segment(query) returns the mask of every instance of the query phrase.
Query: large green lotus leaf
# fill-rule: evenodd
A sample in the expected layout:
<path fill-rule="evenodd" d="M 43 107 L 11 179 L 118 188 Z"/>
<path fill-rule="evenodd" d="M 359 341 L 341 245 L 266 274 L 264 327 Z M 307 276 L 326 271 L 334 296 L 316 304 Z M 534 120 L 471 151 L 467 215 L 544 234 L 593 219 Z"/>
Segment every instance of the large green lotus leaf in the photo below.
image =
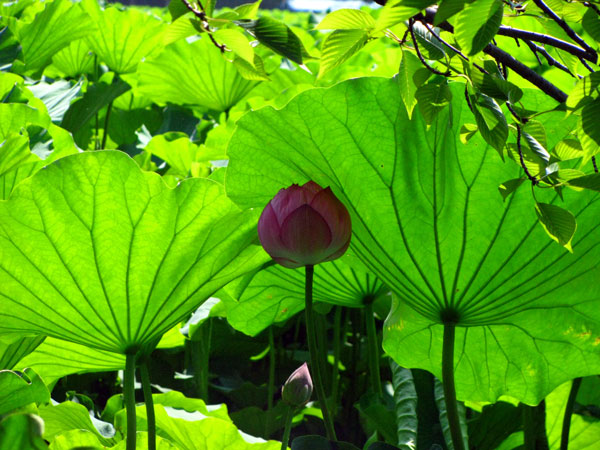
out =
<path fill-rule="evenodd" d="M 550 450 L 558 450 L 561 448 L 562 424 L 572 382 L 567 382 L 557 388 L 545 399 L 546 409 L 546 431 Z M 571 417 L 571 424 L 569 436 L 569 448 L 580 450 L 596 450 L 600 441 L 600 420 L 596 417 L 589 415 L 582 415 L 574 413 Z"/>
<path fill-rule="evenodd" d="M 90 34 L 94 29 L 94 25 L 89 16 L 82 9 L 80 5 L 67 0 L 56 0 L 46 3 L 44 10 L 38 14 L 32 22 L 27 24 L 19 24 L 16 33 L 21 44 L 26 70 L 38 70 L 49 64 L 53 55 L 74 41 Z"/>
<path fill-rule="evenodd" d="M 44 341 L 45 337 L 43 336 L 24 336 L 20 334 L 5 334 L 0 336 L 0 370 L 11 369 L 23 358 L 32 352 Z M 22 366 L 26 368 L 31 366 Z"/>
<path fill-rule="evenodd" d="M 31 369 L 26 369 L 22 376 L 15 372 L 4 370 L 0 370 L 0 415 L 6 414 L 14 410 L 33 403 L 40 404 L 46 403 L 50 401 L 50 393 L 48 389 L 37 373 Z"/>
<path fill-rule="evenodd" d="M 224 290 L 237 301 L 227 301 L 227 321 L 237 330 L 253 336 L 275 323 L 283 322 L 304 309 L 305 299 L 305 277 L 304 268 L 290 269 L 278 265 L 274 265 L 257 273 L 250 278 L 246 277 L 239 282 L 235 281 Z M 374 300 L 379 296 L 386 295 L 388 291 L 378 279 L 369 273 L 355 269 L 340 260 L 329 262 L 315 267 L 313 295 L 314 301 L 350 307 L 364 307 L 366 296 Z"/>
<path fill-rule="evenodd" d="M 169 189 L 157 174 L 143 172 L 124 152 L 102 151 L 77 154 L 63 158 L 19 185 L 8 201 L 0 202 L 0 267 L 1 329 L 13 331 L 33 331 L 96 348 L 120 353 L 137 351 L 141 346 L 155 344 L 161 335 L 181 320 L 220 287 L 247 271 L 251 271 L 265 262 L 266 256 L 258 246 L 251 245 L 255 238 L 256 215 L 251 211 L 241 212 L 224 194 L 222 185 L 206 178 L 183 181 L 176 189 Z"/>
<path fill-rule="evenodd" d="M 252 89 L 257 83 L 243 78 L 232 63 L 226 60 L 220 52 L 208 38 L 201 38 L 190 44 L 185 40 L 178 41 L 166 47 L 164 51 L 154 59 L 143 62 L 138 68 L 139 76 L 139 92 L 162 104 L 169 102 L 174 104 L 200 106 L 219 111 L 226 111 L 234 105 Z"/>
<path fill-rule="evenodd" d="M 96 0 L 83 1 L 86 11 L 98 26 L 98 31 L 88 36 L 87 41 L 90 47 L 111 70 L 121 74 L 135 71 L 139 62 L 144 58 L 150 56 L 160 50 L 162 38 L 166 25 L 151 14 L 146 14 L 136 9 L 128 9 L 122 10 L 112 7 L 101 10 Z"/>
<path fill-rule="evenodd" d="M 444 321 L 458 324 L 455 358 L 457 395 L 462 399 L 494 401 L 501 395 L 509 395 L 529 403 L 536 403 L 553 388 L 568 379 L 600 371 L 600 300 L 595 289 L 600 271 L 600 235 L 595 231 L 599 204 L 596 194 L 565 192 L 566 206 L 577 216 L 578 228 L 571 254 L 551 241 L 537 222 L 530 192 L 522 188 L 503 202 L 496 188 L 502 181 L 519 177 L 520 173 L 515 164 L 505 164 L 478 135 L 462 146 L 459 137 L 460 125 L 473 119 L 463 99 L 464 86 L 458 83 L 450 87 L 454 99 L 427 128 L 419 113 L 409 120 L 394 80 L 356 79 L 329 88 L 303 92 L 280 111 L 267 107 L 242 117 L 229 145 L 230 164 L 226 180 L 229 195 L 242 206 L 262 208 L 280 188 L 312 179 L 323 186 L 329 185 L 350 210 L 353 224 L 352 250 L 374 274 L 396 292 L 401 301 L 386 322 L 385 350 L 403 367 L 423 368 L 441 376 L 441 325 Z M 412 319 L 404 320 L 409 311 Z"/>

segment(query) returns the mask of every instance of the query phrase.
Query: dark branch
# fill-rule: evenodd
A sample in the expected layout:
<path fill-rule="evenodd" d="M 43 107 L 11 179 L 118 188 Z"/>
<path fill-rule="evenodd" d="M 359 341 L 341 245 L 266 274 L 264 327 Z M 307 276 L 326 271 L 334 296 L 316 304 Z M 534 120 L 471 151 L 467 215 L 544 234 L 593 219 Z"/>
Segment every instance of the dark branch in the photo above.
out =
<path fill-rule="evenodd" d="M 596 161 L 595 156 L 592 156 L 591 159 L 594 169 L 595 173 L 598 173 L 599 172 Z"/>
<path fill-rule="evenodd" d="M 558 61 L 549 54 L 544 47 L 539 46 L 529 41 L 525 41 L 540 63 L 540 65 L 542 64 L 538 57 L 537 52 L 544 56 L 548 64 L 548 65 L 556 67 L 574 77 L 582 78 L 581 76 L 573 74 L 567 67 Z"/>
<path fill-rule="evenodd" d="M 586 58 L 592 62 L 597 63 L 597 55 L 596 51 L 589 46 L 565 21 L 561 18 L 542 0 L 533 0 L 536 5 L 563 29 L 568 36 L 575 42 L 581 46 L 592 59 Z"/>
<path fill-rule="evenodd" d="M 421 54 L 413 28 L 414 23 L 414 19 L 410 19 L 409 25 L 409 29 L 415 50 L 419 59 L 424 66 L 430 71 L 435 74 L 447 77 L 451 74 L 449 70 L 444 73 L 434 68 L 428 64 L 422 54 Z"/>
<path fill-rule="evenodd" d="M 526 166 L 523 155 L 521 145 L 521 132 L 520 125 L 516 123 L 517 135 L 517 148 L 520 160 L 520 163 L 525 173 L 528 178 L 532 183 L 535 186 L 538 182 L 538 180 L 533 176 L 531 174 Z"/>
<path fill-rule="evenodd" d="M 567 98 L 566 94 L 536 72 L 519 61 L 506 52 L 491 44 L 488 44 L 483 51 L 533 84 L 545 93 L 561 103 L 565 102 Z M 414 19 L 432 24 L 434 21 L 436 10 L 435 8 L 427 8 L 425 14 L 420 13 L 414 17 Z M 443 22 L 437 26 L 446 31 L 453 33 L 454 31 L 453 26 L 447 22 Z"/>
<path fill-rule="evenodd" d="M 196 0 L 200 8 L 200 9 L 197 8 L 190 3 L 189 0 L 181 0 L 190 12 L 191 11 L 201 22 L 202 28 L 207 32 L 210 39 L 215 46 L 223 53 L 226 51 L 226 46 L 223 44 L 219 44 L 212 35 L 212 31 L 209 25 L 207 17 L 202 4 L 199 0 Z"/>

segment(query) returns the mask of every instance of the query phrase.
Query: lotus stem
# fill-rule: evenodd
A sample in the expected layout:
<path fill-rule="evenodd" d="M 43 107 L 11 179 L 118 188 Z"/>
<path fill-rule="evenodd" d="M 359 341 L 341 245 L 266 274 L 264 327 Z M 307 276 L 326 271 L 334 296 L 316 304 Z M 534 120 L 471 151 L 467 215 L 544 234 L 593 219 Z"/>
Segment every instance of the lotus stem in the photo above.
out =
<path fill-rule="evenodd" d="M 271 417 L 273 405 L 273 400 L 275 388 L 275 348 L 273 332 L 273 328 L 269 327 L 268 333 L 269 349 L 269 374 L 268 383 L 267 414 L 265 422 L 265 438 L 268 439 L 270 433 L 269 432 L 271 424 Z"/>
<path fill-rule="evenodd" d="M 285 417 L 285 425 L 282 440 L 281 450 L 287 450 L 291 429 L 293 417 L 293 410 L 291 406 L 287 406 Z"/>
<path fill-rule="evenodd" d="M 372 385 L 374 390 L 378 396 L 382 397 L 383 394 L 382 389 L 380 373 L 378 343 L 376 329 L 375 318 L 373 308 L 373 298 L 370 296 L 365 299 L 365 313 L 368 347 L 369 369 Z"/>
<path fill-rule="evenodd" d="M 568 450 L 571 419 L 576 398 L 582 381 L 581 377 L 573 379 L 571 388 L 565 410 L 563 421 L 561 439 L 560 450 Z"/>
<path fill-rule="evenodd" d="M 147 414 L 148 444 L 148 450 L 156 450 L 156 424 L 154 406 L 150 381 L 148 366 L 147 362 L 144 362 L 140 367 L 142 387 Z"/>
<path fill-rule="evenodd" d="M 454 450 L 464 450 L 464 443 L 460 425 L 455 388 L 454 371 L 454 356 L 455 334 L 455 325 L 446 323 L 444 327 L 442 358 L 442 373 L 444 396 L 446 407 L 447 417 L 451 435 Z"/>
<path fill-rule="evenodd" d="M 305 292 L 305 309 L 306 327 L 311 365 L 312 369 L 311 373 L 314 381 L 314 385 L 322 413 L 328 440 L 337 440 L 333 423 L 328 408 L 321 376 L 321 368 L 319 364 L 319 360 L 313 312 L 312 307 L 312 295 L 313 285 L 314 265 L 306 265 Z"/>
<path fill-rule="evenodd" d="M 124 401 L 126 407 L 127 427 L 126 450 L 136 450 L 136 415 L 135 392 L 135 363 L 136 355 L 131 353 L 126 353 L 126 363 L 124 375 L 123 386 Z"/>

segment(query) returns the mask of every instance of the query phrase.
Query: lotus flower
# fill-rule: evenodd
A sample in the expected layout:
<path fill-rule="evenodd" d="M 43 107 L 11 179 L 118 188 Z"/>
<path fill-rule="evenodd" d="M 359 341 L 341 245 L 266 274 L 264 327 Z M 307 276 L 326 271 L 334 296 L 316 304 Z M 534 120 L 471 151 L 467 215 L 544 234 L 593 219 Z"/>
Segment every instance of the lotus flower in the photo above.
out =
<path fill-rule="evenodd" d="M 295 268 L 333 260 L 343 255 L 349 245 L 351 236 L 351 222 L 349 213 L 343 204 L 335 197 L 330 188 L 324 189 L 314 182 L 310 181 L 301 186 L 295 184 L 285 189 L 281 189 L 264 209 L 258 223 L 258 232 L 260 241 L 264 249 L 277 263 L 289 268 Z"/>
<path fill-rule="evenodd" d="M 312 380 L 308 368 L 307 363 L 305 363 L 293 372 L 284 384 L 282 391 L 282 397 L 283 401 L 294 407 L 300 407 L 305 405 L 309 400 L 312 394 L 313 388 Z"/>

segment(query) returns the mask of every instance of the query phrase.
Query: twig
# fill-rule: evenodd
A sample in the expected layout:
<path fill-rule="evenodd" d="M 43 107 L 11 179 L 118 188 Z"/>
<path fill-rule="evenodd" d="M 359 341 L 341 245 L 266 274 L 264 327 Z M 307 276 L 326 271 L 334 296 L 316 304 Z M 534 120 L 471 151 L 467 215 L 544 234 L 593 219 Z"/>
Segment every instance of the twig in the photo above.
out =
<path fill-rule="evenodd" d="M 537 185 L 538 181 L 534 176 L 532 176 L 525 164 L 524 158 L 521 147 L 521 132 L 520 125 L 516 123 L 517 135 L 517 149 L 519 154 L 520 162 L 521 165 L 524 170 L 525 173 L 528 178 L 532 183 L 534 186 Z"/>
<path fill-rule="evenodd" d="M 582 79 L 582 75 L 574 74 L 564 65 L 551 56 L 546 50 L 545 48 L 526 40 L 526 43 L 534 54 L 538 60 L 541 66 L 542 64 L 537 54 L 538 53 L 544 56 L 549 66 L 553 66 L 565 72 L 574 77 Z"/>
<path fill-rule="evenodd" d="M 468 62 L 469 58 L 464 55 L 461 51 L 456 48 L 440 37 L 440 35 L 435 32 L 427 22 L 420 21 L 431 34 L 439 41 L 457 54 L 464 60 Z M 473 62 L 473 66 L 477 68 L 481 72 L 485 74 L 489 74 L 486 70 Z"/>
<path fill-rule="evenodd" d="M 421 62 L 428 70 L 437 75 L 448 77 L 451 73 L 449 70 L 444 73 L 434 68 L 428 64 L 422 54 L 421 54 L 413 28 L 414 23 L 414 19 L 410 19 L 409 24 L 409 30 L 414 47 L 418 57 Z"/>
<path fill-rule="evenodd" d="M 468 106 L 472 113 L 474 113 L 472 105 L 469 98 L 468 89 L 466 85 L 465 86 L 465 98 Z"/>
<path fill-rule="evenodd" d="M 215 46 L 224 54 L 227 49 L 224 44 L 219 44 L 212 35 L 212 31 L 209 25 L 207 17 L 203 6 L 200 0 L 196 0 L 200 8 L 200 9 L 197 8 L 190 3 L 189 0 L 181 0 L 187 8 L 189 10 L 201 21 L 202 28 L 207 32 L 210 39 Z"/>
<path fill-rule="evenodd" d="M 519 116 L 509 102 L 506 102 L 506 105 L 508 110 L 519 123 L 523 123 L 523 124 L 527 123 L 529 119 L 528 118 Z"/>
<path fill-rule="evenodd" d="M 595 63 L 597 60 L 597 55 L 596 51 L 589 46 L 565 21 L 561 18 L 542 0 L 533 0 L 536 5 L 543 11 L 554 21 L 562 28 L 569 37 L 583 48 L 589 56 L 593 58 L 589 60 Z"/>
<path fill-rule="evenodd" d="M 598 7 L 598 6 L 591 2 L 583 2 L 584 6 L 585 6 L 591 9 L 596 12 L 596 14 L 600 15 L 600 10 Z"/>
<path fill-rule="evenodd" d="M 580 61 L 585 68 L 592 73 L 594 72 L 594 69 L 590 67 L 590 66 L 583 58 L 579 58 Z"/>
<path fill-rule="evenodd" d="M 594 169 L 595 173 L 597 173 L 599 172 L 595 157 L 596 156 L 592 156 L 591 159 Z"/>

